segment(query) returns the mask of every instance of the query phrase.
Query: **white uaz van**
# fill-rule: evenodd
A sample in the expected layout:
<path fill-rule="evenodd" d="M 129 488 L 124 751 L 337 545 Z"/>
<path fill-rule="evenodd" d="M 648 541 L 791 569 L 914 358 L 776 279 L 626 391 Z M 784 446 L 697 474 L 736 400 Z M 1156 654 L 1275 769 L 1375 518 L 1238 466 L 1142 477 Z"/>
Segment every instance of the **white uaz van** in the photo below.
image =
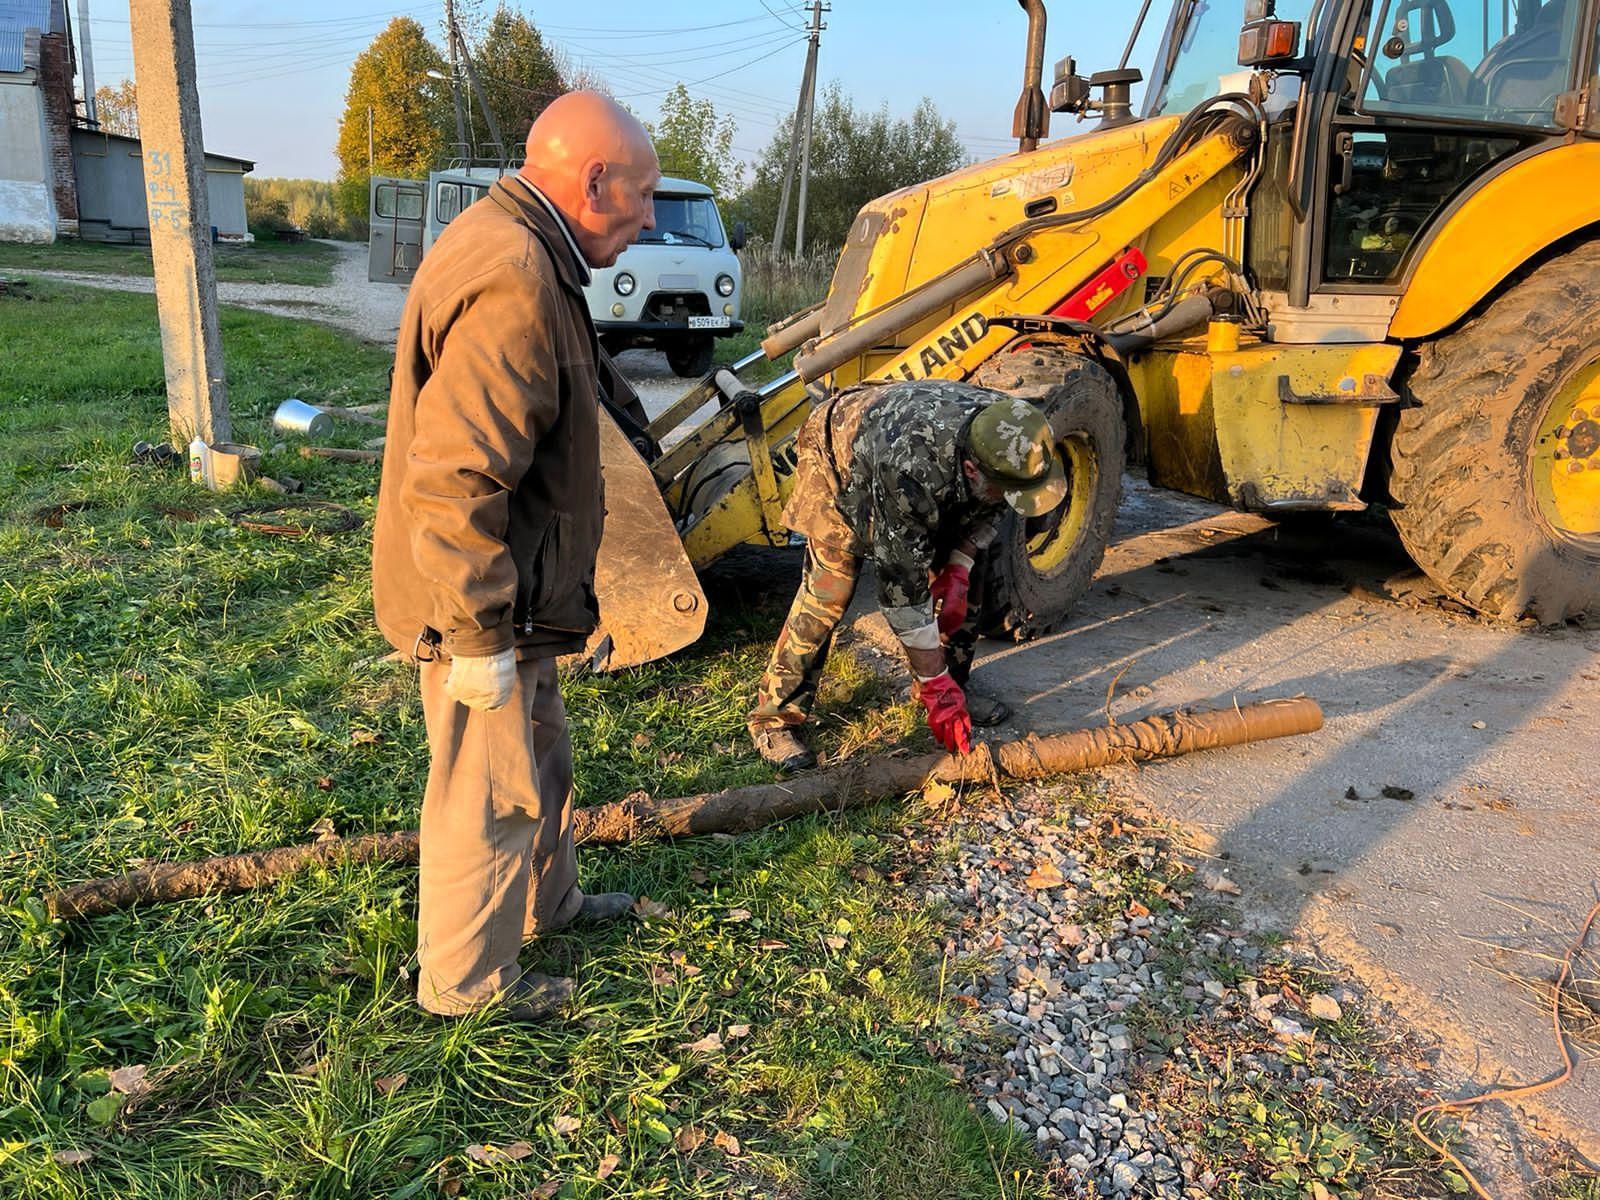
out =
<path fill-rule="evenodd" d="M 698 378 L 710 371 L 714 339 L 741 332 L 742 271 L 736 252 L 744 243 L 742 225 L 725 231 L 711 189 L 700 183 L 663 176 L 655 195 L 655 226 L 626 249 L 614 266 L 597 270 L 587 291 L 591 315 L 607 351 L 614 354 L 631 347 L 645 346 L 662 349 L 676 375 Z"/>
<path fill-rule="evenodd" d="M 676 375 L 699 378 L 711 369 L 715 339 L 741 332 L 742 271 L 736 252 L 745 244 L 742 224 L 725 231 L 711 188 L 689 180 L 663 176 L 655 196 L 655 225 L 625 250 L 613 267 L 596 270 L 586 292 L 590 312 L 607 353 L 615 354 L 634 346 L 662 350 Z M 495 179 L 516 169 L 480 166 L 433 172 L 427 183 L 375 176 L 371 183 L 369 279 L 408 284 L 424 252 L 462 210 L 481 199 Z"/>

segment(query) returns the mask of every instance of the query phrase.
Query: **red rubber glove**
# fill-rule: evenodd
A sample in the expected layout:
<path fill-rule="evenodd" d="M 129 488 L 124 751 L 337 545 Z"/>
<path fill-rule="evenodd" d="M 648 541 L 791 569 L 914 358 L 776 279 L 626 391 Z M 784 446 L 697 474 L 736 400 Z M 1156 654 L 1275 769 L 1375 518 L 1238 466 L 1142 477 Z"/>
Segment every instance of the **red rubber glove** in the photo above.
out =
<path fill-rule="evenodd" d="M 949 562 L 936 574 L 931 586 L 931 596 L 938 606 L 937 624 L 941 637 L 950 638 L 965 624 L 969 609 L 970 572 L 967 566 L 954 562 Z"/>
<path fill-rule="evenodd" d="M 927 723 L 934 736 L 950 753 L 966 755 L 971 749 L 972 722 L 967 707 L 964 692 L 946 671 L 933 679 L 919 682 L 918 697 L 927 712 Z"/>

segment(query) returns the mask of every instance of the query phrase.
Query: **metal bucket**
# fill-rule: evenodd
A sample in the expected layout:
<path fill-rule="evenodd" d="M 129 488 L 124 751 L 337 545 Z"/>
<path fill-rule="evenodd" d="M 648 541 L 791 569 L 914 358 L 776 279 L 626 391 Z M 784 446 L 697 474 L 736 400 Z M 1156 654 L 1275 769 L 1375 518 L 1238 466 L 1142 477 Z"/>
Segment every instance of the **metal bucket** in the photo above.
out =
<path fill-rule="evenodd" d="M 249 484 L 259 476 L 261 453 L 257 447 L 233 443 L 219 443 L 209 448 L 211 463 L 211 485 L 214 490 L 225 490 L 232 487 Z"/>
<path fill-rule="evenodd" d="M 312 438 L 325 438 L 333 432 L 333 419 L 328 413 L 296 398 L 289 398 L 282 402 L 275 411 L 273 418 L 274 429 L 280 432 L 299 434 Z"/>

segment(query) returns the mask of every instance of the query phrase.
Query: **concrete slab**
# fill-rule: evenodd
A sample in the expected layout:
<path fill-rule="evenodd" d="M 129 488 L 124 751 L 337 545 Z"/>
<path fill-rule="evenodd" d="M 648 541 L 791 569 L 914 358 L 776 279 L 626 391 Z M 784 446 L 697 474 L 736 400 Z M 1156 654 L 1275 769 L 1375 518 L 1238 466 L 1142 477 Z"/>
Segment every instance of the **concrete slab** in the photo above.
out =
<path fill-rule="evenodd" d="M 1316 942 L 1448 1046 L 1439 1085 L 1446 1090 L 1546 1078 L 1560 1068 L 1546 999 L 1556 962 L 1600 892 L 1600 774 L 1594 753 L 1600 722 L 1600 630 L 1495 628 L 1451 610 L 1413 569 L 1388 528 L 1369 522 L 1299 533 L 1128 481 L 1117 540 L 1093 588 L 1063 631 L 1029 645 L 989 645 L 974 680 L 1018 705 L 1017 725 L 1043 732 L 1189 705 L 1214 706 L 1303 692 L 1323 703 L 1329 723 L 1319 735 L 1118 771 L 1120 783 L 1208 837 L 1217 860 L 1243 884 L 1249 913 Z M 1600 1048 L 1590 1046 L 1573 1082 L 1530 1103 L 1533 1118 L 1600 1160 Z M 1595 947 L 1586 974 L 1600 977 L 1600 947 Z"/>

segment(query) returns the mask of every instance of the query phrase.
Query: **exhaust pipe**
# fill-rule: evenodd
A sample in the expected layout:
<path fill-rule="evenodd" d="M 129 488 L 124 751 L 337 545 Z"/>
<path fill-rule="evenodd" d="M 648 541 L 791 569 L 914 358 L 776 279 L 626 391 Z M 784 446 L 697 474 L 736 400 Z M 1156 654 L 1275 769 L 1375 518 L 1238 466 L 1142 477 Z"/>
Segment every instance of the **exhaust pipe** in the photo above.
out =
<path fill-rule="evenodd" d="M 1035 150 L 1042 138 L 1048 135 L 1050 114 L 1042 86 L 1044 66 L 1047 17 L 1044 0 L 1018 0 L 1028 16 L 1027 53 L 1023 90 L 1014 113 L 1013 136 L 1019 138 L 1019 152 L 1026 153 Z"/>

